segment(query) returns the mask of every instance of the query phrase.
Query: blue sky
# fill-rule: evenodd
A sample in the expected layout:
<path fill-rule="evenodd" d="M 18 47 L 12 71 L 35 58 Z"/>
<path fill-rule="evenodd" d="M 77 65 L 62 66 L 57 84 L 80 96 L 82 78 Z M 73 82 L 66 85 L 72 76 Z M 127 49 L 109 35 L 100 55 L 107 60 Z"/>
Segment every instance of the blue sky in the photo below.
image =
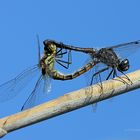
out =
<path fill-rule="evenodd" d="M 104 1 L 98 0 L 54 0 L 26 0 L 22 1 L 14 0 L 11 1 L 5 0 L 0 2 L 0 55 L 1 73 L 0 84 L 12 78 L 28 67 L 37 63 L 37 47 L 36 34 L 39 34 L 41 44 L 44 39 L 49 38 L 69 44 L 84 47 L 99 47 L 108 46 L 140 39 L 140 7 L 139 9 L 140 1 L 138 0 L 108 0 Z M 12 140 L 10 139 L 19 140 L 32 139 L 36 140 L 41 139 L 49 139 L 53 140 L 58 139 L 65 140 L 63 139 L 97 140 L 140 140 L 140 125 L 139 121 L 140 115 L 138 106 L 140 106 L 139 98 L 140 100 L 139 90 L 136 90 L 112 99 L 111 101 L 104 101 L 98 104 L 96 113 L 93 113 L 92 107 L 90 106 L 59 116 L 51 119 L 13 132 L 4 137 L 3 140 Z M 64 82 L 60 81 L 52 81 L 52 92 L 48 95 L 48 100 L 61 96 L 65 93 L 79 89 L 85 86 L 85 82 L 84 75 L 72 81 L 68 81 Z M 22 95 L 26 92 L 22 92 L 20 95 L 6 103 L 1 103 L 0 108 L 0 117 L 12 114 L 18 111 L 24 102 L 25 98 L 23 100 Z M 131 68 L 130 68 L 129 72 L 139 69 L 139 51 L 130 57 Z M 77 57 L 77 63 L 81 63 L 81 59 L 80 55 L 75 55 L 72 57 Z"/>

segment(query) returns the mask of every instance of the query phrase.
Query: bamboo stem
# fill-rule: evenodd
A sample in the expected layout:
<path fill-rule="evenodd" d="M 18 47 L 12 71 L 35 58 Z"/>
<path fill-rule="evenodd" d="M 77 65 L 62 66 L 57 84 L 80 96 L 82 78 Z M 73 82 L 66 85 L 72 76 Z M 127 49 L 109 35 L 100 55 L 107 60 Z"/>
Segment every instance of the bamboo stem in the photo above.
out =
<path fill-rule="evenodd" d="M 9 132 L 16 130 L 29 125 L 34 124 L 41 121 L 49 119 L 53 117 L 57 116 L 88 105 L 104 100 L 108 98 L 122 94 L 135 89 L 140 88 L 140 70 L 136 71 L 128 74 L 127 75 L 131 80 L 134 84 L 129 83 L 129 81 L 124 77 L 126 76 L 121 76 L 121 77 L 130 84 L 124 84 L 122 81 L 121 83 L 119 78 L 116 78 L 111 80 L 105 81 L 102 83 L 103 87 L 103 93 L 102 90 L 98 84 L 88 87 L 66 94 L 65 95 L 53 100 L 40 105 L 16 114 L 11 115 L 0 119 L 0 137 L 4 136 L 5 135 Z"/>

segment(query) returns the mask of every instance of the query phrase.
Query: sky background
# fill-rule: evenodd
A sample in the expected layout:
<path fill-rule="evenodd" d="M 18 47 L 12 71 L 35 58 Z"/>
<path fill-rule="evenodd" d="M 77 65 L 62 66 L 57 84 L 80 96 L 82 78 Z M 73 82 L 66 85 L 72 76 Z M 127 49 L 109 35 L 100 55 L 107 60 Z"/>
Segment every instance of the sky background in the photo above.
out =
<path fill-rule="evenodd" d="M 12 78 L 28 67 L 37 63 L 37 47 L 36 34 L 39 34 L 40 38 L 41 46 L 43 49 L 42 41 L 46 39 L 52 39 L 77 46 L 86 47 L 104 47 L 140 39 L 140 1 L 138 0 L 93 0 L 26 0 L 22 1 L 16 0 L 0 0 L 0 63 L 1 65 L 0 84 Z M 140 103 L 139 101 L 140 97 L 139 90 L 136 90 L 114 98 L 112 100 L 104 101 L 98 104 L 96 113 L 94 113 L 91 106 L 85 107 L 80 109 L 31 126 L 10 133 L 1 139 L 6 140 L 23 140 L 32 139 L 36 140 L 41 139 L 49 139 L 53 140 L 57 139 L 66 140 L 76 139 L 85 140 L 94 140 L 92 139 L 101 140 L 140 140 L 140 113 L 139 109 Z M 48 95 L 48 100 L 56 98 L 68 92 L 79 89 L 85 86 L 86 80 L 83 75 L 75 80 L 63 82 L 64 81 L 52 81 L 52 92 Z M 0 103 L 0 117 L 2 117 L 18 112 L 27 97 L 30 92 L 23 91 L 15 98 L 5 103 Z M 139 69 L 139 57 L 140 51 L 130 56 L 130 61 L 131 67 L 129 72 Z M 77 69 L 78 65 L 84 59 L 78 54 L 72 56 L 77 58 L 77 65 L 72 69 Z M 29 89 L 34 89 L 31 85 Z M 27 96 L 23 97 L 26 92 Z M 65 69 L 61 69 L 62 72 Z"/>

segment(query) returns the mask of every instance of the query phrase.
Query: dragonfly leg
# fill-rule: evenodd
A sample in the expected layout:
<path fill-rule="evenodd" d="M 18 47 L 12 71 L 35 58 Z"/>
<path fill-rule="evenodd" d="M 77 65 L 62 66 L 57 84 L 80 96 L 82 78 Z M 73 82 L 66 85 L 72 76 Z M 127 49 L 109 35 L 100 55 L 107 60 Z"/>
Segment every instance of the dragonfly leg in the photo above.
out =
<path fill-rule="evenodd" d="M 107 78 L 105 79 L 108 80 L 112 74 L 114 70 L 112 69 Z"/>
<path fill-rule="evenodd" d="M 123 78 L 117 75 L 117 72 L 116 69 L 114 68 L 113 78 L 118 77 L 119 79 L 114 79 L 124 83 L 125 84 L 129 85 L 129 83 L 123 79 Z M 119 80 L 120 79 L 120 80 Z"/>
<path fill-rule="evenodd" d="M 132 85 L 133 83 L 129 77 L 122 71 L 120 71 L 125 77 L 123 78 L 126 78 Z"/>
<path fill-rule="evenodd" d="M 68 54 L 68 60 L 66 61 L 58 59 L 56 59 L 56 62 L 65 68 L 68 69 L 70 64 L 72 64 L 72 62 L 71 51 L 69 51 Z M 67 64 L 68 65 L 63 65 L 65 64 Z M 66 53 L 67 53 L 67 52 L 66 51 Z M 62 53 L 61 52 L 61 54 L 62 54 Z M 64 64 L 63 64 L 63 63 L 64 63 Z"/>
<path fill-rule="evenodd" d="M 94 74 L 93 73 L 90 85 L 92 85 L 94 77 L 99 74 L 100 74 L 105 71 L 109 69 L 109 67 L 105 67 L 107 68 L 102 69 Z"/>
<path fill-rule="evenodd" d="M 68 63 L 71 64 L 72 64 L 72 60 L 71 49 L 68 54 Z"/>
<path fill-rule="evenodd" d="M 66 49 L 63 53 L 62 50 L 62 48 L 59 48 L 61 49 L 56 52 L 56 57 L 61 58 L 62 58 L 64 54 L 67 54 L 67 50 Z"/>
<path fill-rule="evenodd" d="M 63 55 L 67 54 L 67 50 L 66 49 L 63 53 L 62 51 L 62 48 L 60 48 L 56 53 L 56 58 L 62 58 L 63 56 Z"/>
<path fill-rule="evenodd" d="M 62 48 L 60 48 L 56 53 L 56 55 L 59 55 L 59 52 L 63 53 L 62 52 Z"/>
<path fill-rule="evenodd" d="M 69 68 L 68 66 L 69 66 L 68 62 L 62 60 L 56 60 L 56 62 L 60 65 L 65 68 L 68 69 Z M 64 65 L 64 64 L 62 64 L 62 63 L 66 63 L 67 64 L 67 66 Z M 63 62 L 61 63 L 61 62 Z"/>

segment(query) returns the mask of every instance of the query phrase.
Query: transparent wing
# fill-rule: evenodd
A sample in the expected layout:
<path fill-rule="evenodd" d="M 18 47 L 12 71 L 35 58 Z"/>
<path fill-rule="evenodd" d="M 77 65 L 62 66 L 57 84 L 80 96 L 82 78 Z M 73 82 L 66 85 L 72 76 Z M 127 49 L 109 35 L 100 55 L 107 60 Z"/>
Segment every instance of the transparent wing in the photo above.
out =
<path fill-rule="evenodd" d="M 45 74 L 47 75 L 43 76 L 44 84 L 43 82 L 44 86 L 43 93 L 46 94 L 48 94 L 51 90 L 51 81 L 52 79 L 49 75 Z"/>
<path fill-rule="evenodd" d="M 21 110 L 25 110 L 37 105 L 43 102 L 44 101 L 45 101 L 47 93 L 50 92 L 51 87 L 50 82 L 50 77 L 45 75 L 46 76 L 41 75 L 38 80 L 36 84 L 34 89 L 24 104 Z"/>
<path fill-rule="evenodd" d="M 37 37 L 38 50 L 38 65 L 40 62 L 41 58 L 40 47 L 41 49 L 40 44 L 39 36 L 38 33 L 36 37 Z"/>
<path fill-rule="evenodd" d="M 105 64 L 101 63 L 97 63 L 96 65 L 87 72 L 84 74 L 87 82 L 86 81 L 87 85 L 88 86 L 89 86 L 93 84 L 95 84 L 99 82 L 100 82 L 99 74 L 98 74 L 94 76 L 95 73 L 99 73 L 97 72 L 99 71 L 106 68 L 107 66 Z M 88 60 L 86 61 L 86 65 L 88 62 L 94 61 L 92 62 L 97 61 L 93 58 L 92 57 L 88 58 Z M 102 76 L 105 77 L 105 75 Z M 103 79 L 105 79 L 104 77 Z"/>
<path fill-rule="evenodd" d="M 15 78 L 1 85 L 0 86 L 0 101 L 3 102 L 9 100 L 17 95 L 29 82 L 39 71 L 39 67 L 36 65 L 32 67 L 27 69 L 21 73 Z"/>
<path fill-rule="evenodd" d="M 100 88 L 102 93 L 103 93 L 102 81 L 106 80 L 107 76 L 108 76 L 109 72 L 110 71 L 106 70 L 107 67 L 106 65 L 102 63 L 99 63 L 97 64 L 89 71 L 84 75 L 86 75 L 87 85 L 89 86 L 93 84 L 98 84 Z M 87 87 L 86 93 L 88 96 L 89 97 L 91 96 L 94 91 L 94 89 L 89 87 L 88 89 Z M 97 103 L 93 103 L 95 104 L 92 104 L 92 108 L 95 113 L 97 109 Z M 104 73 L 100 72 L 102 73 L 99 72 L 103 70 L 105 69 L 105 71 L 102 72 Z M 84 101 L 86 102 L 89 100 Z"/>
<path fill-rule="evenodd" d="M 85 73 L 84 74 L 85 79 L 86 83 L 86 86 L 90 86 L 91 76 L 94 72 L 95 67 L 92 68 Z M 84 66 L 90 62 L 93 61 L 94 63 L 94 58 L 90 56 L 89 57 L 84 63 L 83 66 Z"/>
<path fill-rule="evenodd" d="M 91 84 L 91 82 L 92 76 L 95 72 L 96 68 L 96 64 L 94 67 L 84 74 L 86 81 L 86 86 L 90 86 Z M 86 87 L 85 93 L 86 93 L 88 98 L 86 100 L 85 98 L 85 103 L 89 102 L 91 97 L 92 97 L 92 95 L 93 89 L 89 87 L 87 89 Z M 84 65 L 92 61 L 92 59 L 94 63 L 94 58 L 90 57 L 86 60 L 86 61 Z M 97 106 L 96 102 L 95 104 L 92 104 L 92 108 L 93 112 L 96 112 Z M 92 82 L 94 82 L 92 84 L 94 84 L 98 82 L 96 78 L 98 77 L 95 77 Z"/>
<path fill-rule="evenodd" d="M 113 46 L 109 47 L 106 47 L 112 49 L 117 53 L 119 57 L 124 58 L 126 58 L 135 52 L 140 48 L 140 40 L 136 40 L 138 41 L 128 42 L 130 43 L 125 43 Z"/>
<path fill-rule="evenodd" d="M 94 73 L 96 76 L 95 75 L 96 79 L 95 77 L 96 81 L 95 79 L 95 84 L 98 83 L 101 85 L 102 82 L 106 80 L 108 79 L 106 78 L 111 79 L 113 78 L 113 74 L 112 73 L 109 77 L 109 75 L 112 70 L 112 68 L 110 68 L 106 65 L 102 63 L 98 63 L 95 68 L 95 73 Z"/>

